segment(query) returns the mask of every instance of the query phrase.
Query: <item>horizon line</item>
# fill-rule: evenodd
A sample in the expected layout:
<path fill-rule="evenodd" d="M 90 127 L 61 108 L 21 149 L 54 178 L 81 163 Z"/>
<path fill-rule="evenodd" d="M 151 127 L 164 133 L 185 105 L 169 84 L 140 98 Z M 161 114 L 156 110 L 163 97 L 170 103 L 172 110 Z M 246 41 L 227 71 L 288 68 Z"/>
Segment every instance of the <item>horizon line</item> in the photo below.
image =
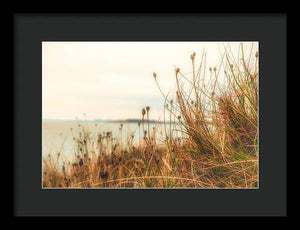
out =
<path fill-rule="evenodd" d="M 119 119 L 103 119 L 99 118 L 93 119 L 69 119 L 51 118 L 42 118 L 42 121 L 63 121 L 80 122 L 84 121 L 91 122 L 95 121 L 108 122 L 139 122 L 143 120 L 139 118 Z M 164 121 L 153 119 L 149 119 L 149 122 L 152 122 L 163 123 Z M 170 120 L 166 120 L 166 122 L 170 122 Z M 148 120 L 144 119 L 145 122 Z M 174 122 L 176 121 L 171 121 Z"/>

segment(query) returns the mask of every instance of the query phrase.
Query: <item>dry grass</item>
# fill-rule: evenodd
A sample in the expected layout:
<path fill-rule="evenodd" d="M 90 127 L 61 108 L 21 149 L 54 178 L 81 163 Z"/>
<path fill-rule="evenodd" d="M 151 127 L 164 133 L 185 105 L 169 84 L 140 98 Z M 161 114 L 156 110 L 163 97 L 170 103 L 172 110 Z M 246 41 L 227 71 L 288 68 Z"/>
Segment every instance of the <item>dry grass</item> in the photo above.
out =
<path fill-rule="evenodd" d="M 198 65 L 196 65 L 196 53 L 191 54 L 192 72 L 191 76 L 182 73 L 179 68 L 175 68 L 176 88 L 176 98 L 169 97 L 162 91 L 159 85 L 159 74 L 153 73 L 154 79 L 165 100 L 164 111 L 164 145 L 157 144 L 158 137 L 155 129 L 150 130 L 149 123 L 150 106 L 142 109 L 142 122 L 137 129 L 142 128 L 143 136 L 137 145 L 133 145 L 133 136 L 129 136 L 127 143 L 122 143 L 120 139 L 114 139 L 111 132 L 105 133 L 100 133 L 96 139 L 92 137 L 90 132 L 83 128 L 78 137 L 73 138 L 76 144 L 75 158 L 73 162 L 65 162 L 60 166 L 49 156 L 43 160 L 43 187 L 67 187 L 76 188 L 80 187 L 141 188 L 147 187 L 156 188 L 180 188 L 184 187 L 211 188 L 253 188 L 258 187 L 258 53 L 252 52 L 246 59 L 242 44 L 237 62 L 225 47 L 225 51 L 221 58 L 221 66 L 206 69 L 206 51 L 202 54 Z M 224 81 L 219 80 L 221 74 Z M 166 126 L 171 126 L 168 132 Z"/>

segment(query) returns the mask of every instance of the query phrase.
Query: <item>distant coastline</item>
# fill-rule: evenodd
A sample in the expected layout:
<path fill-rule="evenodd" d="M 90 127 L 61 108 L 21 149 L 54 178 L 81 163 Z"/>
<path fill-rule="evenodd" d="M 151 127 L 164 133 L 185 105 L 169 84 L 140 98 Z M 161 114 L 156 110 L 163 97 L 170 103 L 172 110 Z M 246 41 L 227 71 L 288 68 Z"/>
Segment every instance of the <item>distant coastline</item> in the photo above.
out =
<path fill-rule="evenodd" d="M 84 122 L 93 123 L 137 123 L 142 122 L 142 119 L 129 119 L 111 120 L 101 119 L 85 120 L 79 119 L 75 120 L 61 119 L 48 119 L 46 118 L 41 120 L 44 122 L 71 122 L 80 123 Z M 149 123 L 154 124 L 162 124 L 165 122 L 163 121 L 153 120 L 149 120 Z M 148 123 L 148 120 L 144 120 L 145 123 Z M 179 123 L 174 121 L 173 121 L 171 123 Z M 170 123 L 171 122 L 169 121 L 165 121 L 168 123 Z"/>

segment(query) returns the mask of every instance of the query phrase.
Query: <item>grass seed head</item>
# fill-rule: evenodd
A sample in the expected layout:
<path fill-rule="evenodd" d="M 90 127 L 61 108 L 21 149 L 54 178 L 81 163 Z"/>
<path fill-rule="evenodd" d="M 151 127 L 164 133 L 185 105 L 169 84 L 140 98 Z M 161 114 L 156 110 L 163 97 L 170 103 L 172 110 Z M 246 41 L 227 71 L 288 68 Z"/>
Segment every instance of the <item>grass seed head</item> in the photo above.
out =
<path fill-rule="evenodd" d="M 99 173 L 99 177 L 102 179 L 106 180 L 108 177 L 108 173 L 106 172 L 102 172 L 102 171 Z"/>
<path fill-rule="evenodd" d="M 194 60 L 196 55 L 195 51 L 191 56 L 191 59 Z"/>
<path fill-rule="evenodd" d="M 82 166 L 83 165 L 83 161 L 84 160 L 80 159 L 79 164 L 79 166 Z"/>

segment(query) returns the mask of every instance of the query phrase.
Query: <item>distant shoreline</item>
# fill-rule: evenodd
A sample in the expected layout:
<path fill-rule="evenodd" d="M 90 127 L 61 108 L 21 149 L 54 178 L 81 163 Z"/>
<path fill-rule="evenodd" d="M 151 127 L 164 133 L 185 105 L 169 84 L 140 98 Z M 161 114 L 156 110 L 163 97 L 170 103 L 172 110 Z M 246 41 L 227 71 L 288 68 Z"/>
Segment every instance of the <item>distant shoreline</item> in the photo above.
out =
<path fill-rule="evenodd" d="M 80 123 L 84 122 L 93 123 L 137 123 L 141 122 L 142 124 L 142 120 L 140 119 L 133 119 L 115 120 L 104 120 L 100 119 L 88 120 L 73 120 L 55 119 L 42 119 L 42 122 L 69 122 Z M 164 124 L 164 121 L 153 120 L 149 120 L 149 123 L 154 124 Z M 147 121 L 145 118 L 144 123 L 148 123 L 148 119 Z M 177 123 L 179 122 L 172 121 L 171 123 Z M 171 122 L 170 121 L 166 121 L 166 123 L 170 123 Z"/>

